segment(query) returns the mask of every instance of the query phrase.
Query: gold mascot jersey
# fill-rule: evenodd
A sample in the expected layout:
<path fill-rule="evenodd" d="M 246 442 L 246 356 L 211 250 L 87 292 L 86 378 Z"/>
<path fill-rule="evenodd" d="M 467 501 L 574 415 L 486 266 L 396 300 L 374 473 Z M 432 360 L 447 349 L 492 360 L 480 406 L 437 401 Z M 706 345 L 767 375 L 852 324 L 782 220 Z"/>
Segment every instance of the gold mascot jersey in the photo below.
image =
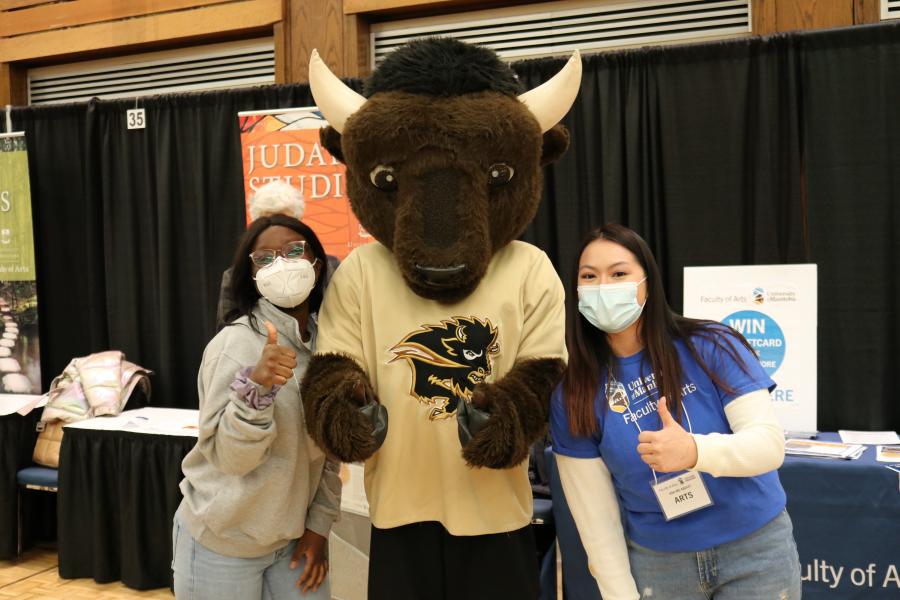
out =
<path fill-rule="evenodd" d="M 517 530 L 529 524 L 532 514 L 531 490 L 527 475 L 527 460 L 510 469 L 471 468 L 464 463 L 457 431 L 456 407 L 468 399 L 477 383 L 498 381 L 520 360 L 532 358 L 566 358 L 564 334 L 564 290 L 547 256 L 534 246 L 515 240 L 495 254 L 479 287 L 465 299 L 452 305 L 420 298 L 407 287 L 389 249 L 376 242 L 358 248 L 340 265 L 328 288 L 320 315 L 317 353 L 339 353 L 352 357 L 366 372 L 389 415 L 388 435 L 382 447 L 366 464 L 365 484 L 373 525 L 384 529 L 417 522 L 438 521 L 454 536 L 481 535 Z"/>

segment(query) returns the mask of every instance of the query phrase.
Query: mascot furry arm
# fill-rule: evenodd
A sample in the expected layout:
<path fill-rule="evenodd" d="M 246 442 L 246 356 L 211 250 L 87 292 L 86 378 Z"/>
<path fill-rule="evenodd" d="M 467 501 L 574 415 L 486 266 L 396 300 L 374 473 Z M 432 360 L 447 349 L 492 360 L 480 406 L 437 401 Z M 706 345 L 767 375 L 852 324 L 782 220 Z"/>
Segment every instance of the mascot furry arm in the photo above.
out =
<path fill-rule="evenodd" d="M 543 85 L 521 95 L 514 73 L 498 59 L 486 59 L 482 51 L 450 39 L 411 43 L 413 50 L 388 57 L 367 83 L 367 98 L 351 90 L 331 73 L 314 51 L 310 65 L 310 84 L 318 106 L 331 125 L 320 132 L 323 145 L 347 166 L 348 193 L 354 212 L 367 231 L 389 249 L 407 287 L 423 299 L 449 305 L 466 299 L 479 286 L 494 256 L 521 234 L 536 212 L 542 189 L 542 166 L 557 160 L 568 148 L 568 133 L 558 122 L 571 106 L 580 84 L 581 63 L 577 52 L 557 75 Z M 550 395 L 566 365 L 561 357 L 523 356 L 493 383 L 479 382 L 467 397 L 479 416 L 460 438 L 468 465 L 498 469 L 514 466 L 526 458 L 530 446 L 545 430 Z M 312 358 L 301 388 L 309 433 L 318 445 L 345 463 L 365 460 L 377 451 L 382 441 L 373 436 L 372 414 L 379 400 L 361 363 L 349 356 L 329 352 Z M 537 318 L 553 318 L 554 337 L 562 338 L 562 291 L 558 280 L 545 256 L 542 274 L 550 273 L 556 285 Z M 351 321 L 357 307 L 342 306 Z"/>

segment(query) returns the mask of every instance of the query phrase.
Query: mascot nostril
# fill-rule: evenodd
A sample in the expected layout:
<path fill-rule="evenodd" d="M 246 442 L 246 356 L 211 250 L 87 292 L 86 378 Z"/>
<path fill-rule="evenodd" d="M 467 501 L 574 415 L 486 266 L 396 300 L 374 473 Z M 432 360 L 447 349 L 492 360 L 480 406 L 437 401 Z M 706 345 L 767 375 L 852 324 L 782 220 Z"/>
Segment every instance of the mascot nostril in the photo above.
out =
<path fill-rule="evenodd" d="M 545 431 L 551 394 L 565 367 L 563 288 L 548 257 L 536 247 L 516 240 L 537 212 L 542 186 L 542 166 L 557 160 L 567 150 L 568 134 L 558 123 L 572 105 L 580 85 L 580 60 L 577 51 L 551 80 L 523 94 L 513 70 L 490 50 L 449 39 L 432 38 L 403 45 L 385 58 L 367 81 L 365 97 L 350 89 L 313 53 L 309 69 L 312 94 L 330 126 L 321 131 L 322 144 L 347 167 L 347 192 L 355 215 L 377 242 L 354 249 L 333 276 L 320 314 L 317 349 L 300 388 L 309 434 L 327 453 L 346 462 L 366 461 L 366 489 L 372 523 L 368 597 L 373 600 L 401 597 L 485 600 L 499 597 L 534 600 L 538 597 L 527 463 L 529 448 Z M 471 576 L 471 556 L 478 556 L 478 571 L 490 574 L 490 584 Z M 365 394 L 355 389 L 363 381 Z"/>

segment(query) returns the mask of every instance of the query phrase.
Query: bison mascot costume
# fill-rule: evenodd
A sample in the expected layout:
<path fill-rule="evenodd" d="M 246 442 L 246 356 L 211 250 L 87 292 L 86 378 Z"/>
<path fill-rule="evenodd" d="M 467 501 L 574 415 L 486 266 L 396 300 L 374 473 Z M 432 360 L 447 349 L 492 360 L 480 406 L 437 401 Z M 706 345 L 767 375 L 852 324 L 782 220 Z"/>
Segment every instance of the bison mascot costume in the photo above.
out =
<path fill-rule="evenodd" d="M 369 78 L 365 97 L 351 90 L 331 73 L 315 52 L 310 61 L 310 82 L 314 98 L 330 126 L 321 130 L 322 143 L 347 167 L 347 191 L 356 217 L 378 242 L 355 249 L 334 274 L 321 311 L 318 348 L 301 387 L 308 429 L 318 446 L 343 461 L 366 461 L 365 484 L 373 526 L 370 552 L 369 599 L 530 600 L 538 596 L 538 570 L 530 524 L 532 504 L 526 461 L 530 445 L 542 435 L 547 420 L 549 397 L 565 366 L 563 287 L 544 252 L 517 239 L 536 213 L 542 189 L 542 166 L 558 159 L 568 147 L 568 132 L 557 123 L 569 109 L 580 85 L 581 65 L 577 52 L 553 79 L 521 95 L 516 74 L 491 51 L 449 39 L 430 39 L 410 43 L 387 57 Z"/>

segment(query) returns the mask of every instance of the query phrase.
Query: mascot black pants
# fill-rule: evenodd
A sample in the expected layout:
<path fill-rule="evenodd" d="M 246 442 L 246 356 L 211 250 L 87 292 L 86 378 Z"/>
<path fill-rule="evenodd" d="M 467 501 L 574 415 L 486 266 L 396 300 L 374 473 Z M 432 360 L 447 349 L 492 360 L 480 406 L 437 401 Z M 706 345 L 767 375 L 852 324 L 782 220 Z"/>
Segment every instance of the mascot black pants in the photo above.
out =
<path fill-rule="evenodd" d="M 536 600 L 539 596 L 539 575 L 535 540 L 530 526 L 507 533 L 476 536 L 453 536 L 438 522 L 424 522 L 388 529 L 372 528 L 368 588 L 368 600 Z"/>

